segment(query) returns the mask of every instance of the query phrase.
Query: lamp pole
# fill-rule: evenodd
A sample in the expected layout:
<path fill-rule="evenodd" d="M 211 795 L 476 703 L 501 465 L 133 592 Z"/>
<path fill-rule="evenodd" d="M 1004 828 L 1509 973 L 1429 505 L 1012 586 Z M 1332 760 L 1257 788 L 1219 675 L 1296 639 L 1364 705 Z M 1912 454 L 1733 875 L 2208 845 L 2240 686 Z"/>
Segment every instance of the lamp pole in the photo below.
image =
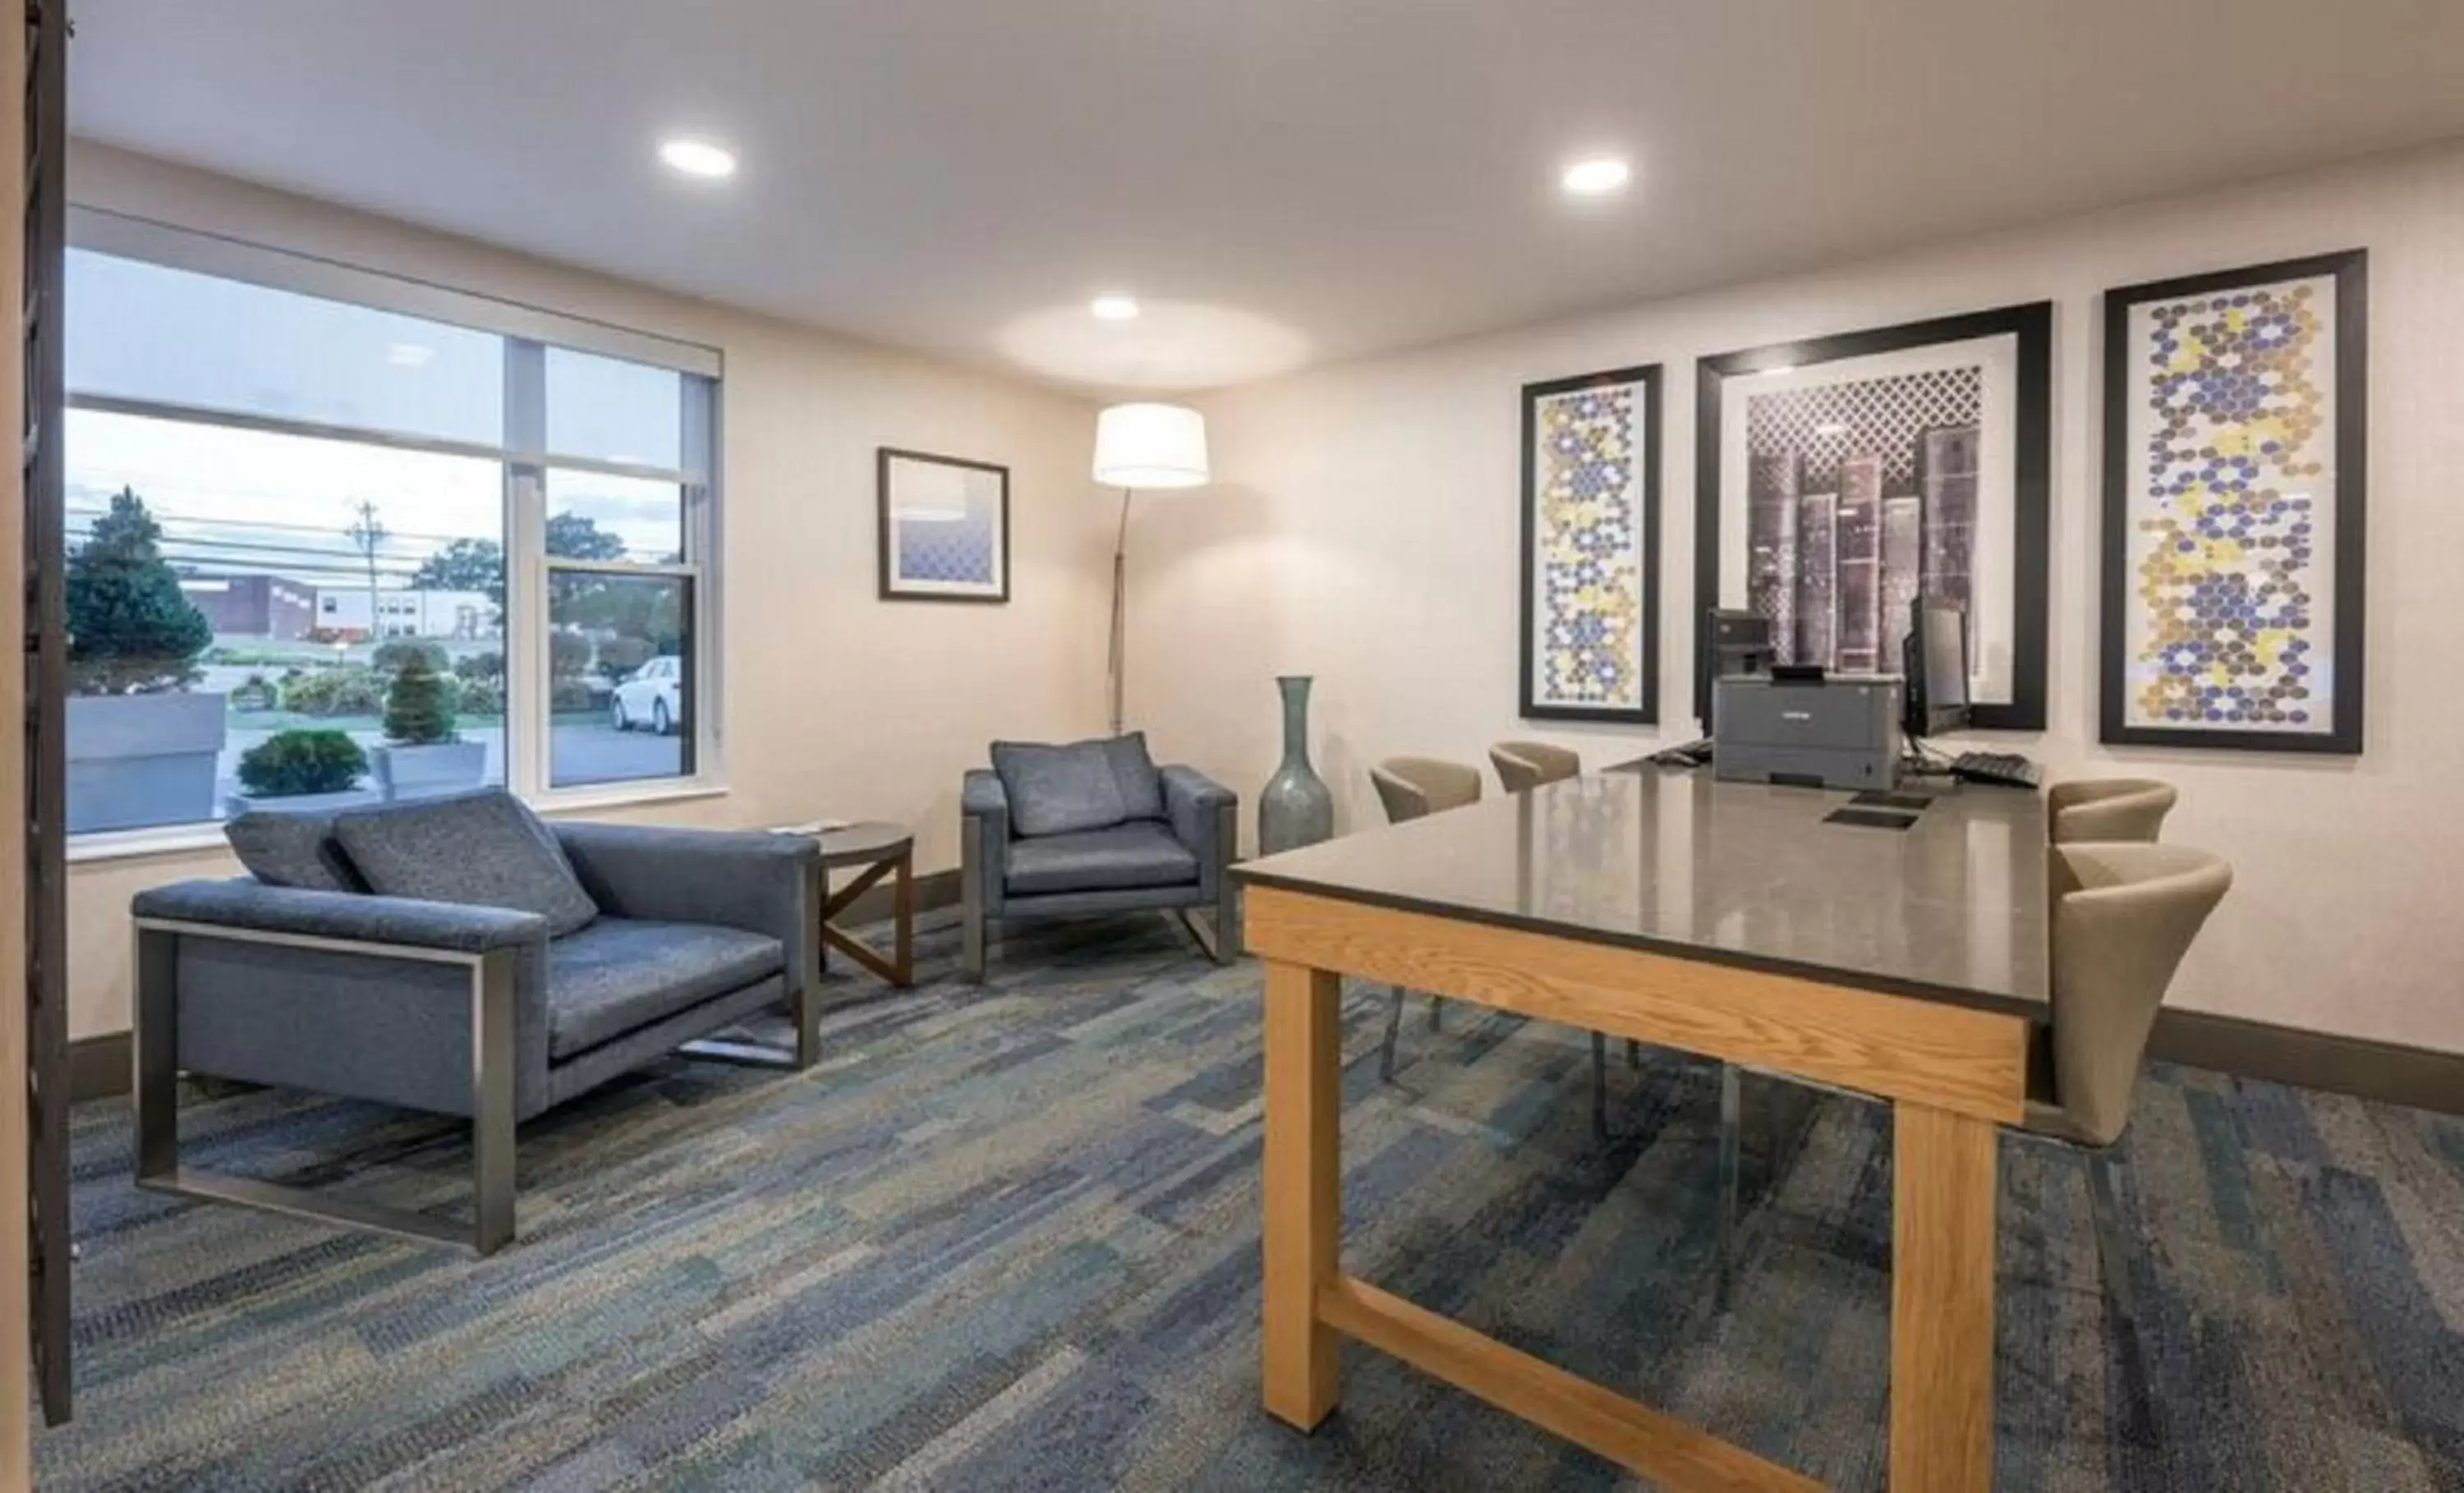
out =
<path fill-rule="evenodd" d="M 1120 507 L 1115 538 L 1108 664 L 1108 721 L 1111 735 L 1119 736 L 1125 724 L 1126 626 L 1126 541 L 1133 492 L 1137 488 L 1171 489 L 1203 486 L 1209 479 L 1203 416 L 1188 406 L 1153 403 L 1132 403 L 1109 406 L 1099 412 L 1091 474 L 1096 482 L 1120 491 Z"/>
<path fill-rule="evenodd" d="M 1125 563 L 1126 531 L 1132 490 L 1125 486 L 1122 491 L 1114 554 L 1112 558 L 1110 646 L 1108 661 L 1109 736 L 1120 736 L 1124 724 L 1124 682 L 1126 660 L 1125 613 Z"/>

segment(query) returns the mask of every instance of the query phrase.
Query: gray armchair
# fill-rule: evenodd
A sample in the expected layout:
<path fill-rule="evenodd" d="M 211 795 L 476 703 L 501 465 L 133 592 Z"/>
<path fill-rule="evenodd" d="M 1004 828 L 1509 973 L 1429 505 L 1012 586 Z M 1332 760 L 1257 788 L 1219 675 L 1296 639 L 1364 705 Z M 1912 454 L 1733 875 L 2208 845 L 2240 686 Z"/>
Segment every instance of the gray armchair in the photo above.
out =
<path fill-rule="evenodd" d="M 1237 845 L 1237 796 L 1191 767 L 1153 765 L 1141 733 L 1064 746 L 995 742 L 992 768 L 968 771 L 961 797 L 963 960 L 968 978 L 984 977 L 988 929 L 1001 920 L 1157 910 L 1175 911 L 1211 958 L 1228 963 L 1239 948 L 1236 889 L 1227 870 Z"/>
<path fill-rule="evenodd" d="M 800 836 L 594 824 L 543 824 L 509 795 L 493 791 L 326 815 L 245 814 L 228 831 L 252 878 L 165 885 L 135 897 L 138 1183 L 492 1253 L 514 1237 L 516 1123 L 675 1050 L 803 1069 L 817 1060 L 820 868 L 816 844 Z M 178 1160 L 176 1079 L 184 1071 L 365 1099 L 473 1120 L 476 1202 L 473 1225 L 183 1167 Z M 793 1052 L 698 1040 L 782 1003 L 792 1009 L 797 1036 Z"/>

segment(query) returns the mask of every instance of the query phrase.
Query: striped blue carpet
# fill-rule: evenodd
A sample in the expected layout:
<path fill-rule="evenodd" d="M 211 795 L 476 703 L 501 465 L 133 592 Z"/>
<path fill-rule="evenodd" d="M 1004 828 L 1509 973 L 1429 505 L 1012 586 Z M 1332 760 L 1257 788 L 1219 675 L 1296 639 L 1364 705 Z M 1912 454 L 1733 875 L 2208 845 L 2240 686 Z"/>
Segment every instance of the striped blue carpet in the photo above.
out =
<path fill-rule="evenodd" d="M 926 935 L 926 988 L 835 1015 L 825 1066 L 799 1078 L 677 1060 L 524 1128 L 519 1243 L 489 1262 L 134 1191 L 123 1110 L 87 1106 L 75 1129 L 78 1420 L 37 1443 L 47 1489 L 408 1488 L 1582 1489 L 1634 1486 L 1614 1468 L 1362 1348 L 1347 1348 L 1344 1408 L 1310 1438 L 1275 1426 L 1257 1406 L 1259 968 L 1215 969 L 1161 917 L 1061 926 L 1012 939 L 983 989 L 951 979 L 952 932 Z M 1346 1261 L 1353 1271 L 1842 1488 L 1883 1486 L 1888 1321 L 1888 1122 L 1877 1108 L 1789 1090 L 1753 1090 L 1748 1262 L 1730 1311 L 1710 1305 L 1716 1075 L 1666 1055 L 1612 1074 L 1612 1141 L 1592 1136 L 1586 1039 L 1455 1007 L 1441 1033 L 1408 1021 L 1396 1085 L 1376 1080 L 1383 993 L 1359 988 L 1347 999 Z M 2126 1148 L 2141 1324 L 2135 1351 L 2103 1306 L 2081 1168 L 2065 1153 L 2006 1141 L 2000 1238 L 1999 1487 L 2017 1490 L 2464 1489 L 2464 1122 L 2188 1070 L 2160 1070 L 2144 1094 Z M 192 1160 L 423 1206 L 462 1202 L 469 1149 L 451 1126 L 371 1107 L 254 1091 L 190 1103 Z"/>

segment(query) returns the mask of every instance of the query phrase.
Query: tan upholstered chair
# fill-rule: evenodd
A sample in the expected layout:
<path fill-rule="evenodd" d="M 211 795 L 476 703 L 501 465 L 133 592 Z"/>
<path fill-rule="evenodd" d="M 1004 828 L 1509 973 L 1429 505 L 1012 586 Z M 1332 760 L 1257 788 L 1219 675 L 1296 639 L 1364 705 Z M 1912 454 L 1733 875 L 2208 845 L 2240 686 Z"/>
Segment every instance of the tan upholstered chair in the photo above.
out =
<path fill-rule="evenodd" d="M 2052 785 L 2047 794 L 2048 832 L 2053 844 L 2123 843 L 2153 844 L 2159 840 L 2165 819 L 2179 798 L 2173 786 L 2152 779 L 2075 779 Z M 1723 1167 L 1734 1170 L 1739 1140 L 1739 1075 L 1733 1067 L 1723 1075 Z M 1731 1181 L 1723 1183 L 1732 1212 L 1736 1189 Z M 2100 1173 L 2100 1187 L 2110 1184 Z M 2111 1200 L 2101 1197 L 2100 1207 Z M 1724 1223 L 1733 1222 L 1724 1214 Z"/>
<path fill-rule="evenodd" d="M 2171 978 L 2198 933 L 2232 885 L 2230 865 L 2209 852 L 2179 846 L 2139 843 L 2079 843 L 2052 849 L 2050 948 L 2050 1061 L 2033 1083 L 2023 1123 L 2025 1133 L 2086 1152 L 2094 1225 L 2106 1291 L 2126 1323 L 2134 1318 L 2114 1147 L 2126 1127 L 2154 1021 Z M 1722 1155 L 1722 1261 L 1717 1293 L 1724 1304 L 1736 1251 L 1738 1071 L 1732 1064 L 1724 1076 Z"/>
<path fill-rule="evenodd" d="M 1579 776 L 1582 769 L 1578 753 L 1546 743 L 1528 741 L 1508 741 L 1493 744 L 1489 750 L 1490 760 L 1507 793 L 1522 792 L 1545 784 Z"/>
<path fill-rule="evenodd" d="M 2172 845 L 2090 843 L 2057 846 L 2054 852 L 2054 903 L 2051 937 L 2052 1035 L 2051 1092 L 2031 1098 L 2025 1126 L 2034 1131 L 2088 1148 L 2103 1149 L 2117 1142 L 2126 1125 L 2153 1021 L 2176 967 L 2233 880 L 2228 863 L 2208 852 Z"/>
<path fill-rule="evenodd" d="M 1547 743 L 1532 741 L 1506 741 L 1493 744 L 1489 750 L 1490 760 L 1506 792 L 1512 794 L 1580 776 L 1582 771 L 1581 758 L 1577 752 Z M 1641 1043 L 1630 1039 L 1625 1045 L 1629 1068 L 1641 1068 Z"/>
<path fill-rule="evenodd" d="M 2171 978 L 2198 933 L 2232 885 L 2232 868 L 2223 859 L 2198 849 L 2152 844 L 2083 843 L 2055 847 L 2053 865 L 2051 1061 L 2045 1093 L 2031 1093 L 2024 1123 L 2029 1133 L 2088 1152 L 2088 1177 L 2100 1262 L 2106 1291 L 2125 1324 L 2135 1320 L 2114 1146 L 2126 1127 L 2154 1021 Z"/>
<path fill-rule="evenodd" d="M 2163 823 L 2179 797 L 2173 786 L 2154 779 L 2112 779 L 2057 782 L 2047 790 L 2047 807 L 2050 837 L 2055 844 L 2140 842 L 2152 843 L 2160 839 Z"/>
<path fill-rule="evenodd" d="M 1373 765 L 1371 776 L 1390 823 L 1399 823 L 1480 801 L 1483 779 L 1476 767 L 1437 758 L 1395 756 Z M 1392 1083 L 1399 1027 L 1406 997 L 1404 987 L 1393 986 L 1388 1021 L 1381 1046 L 1380 1078 Z M 1594 1120 L 1595 1132 L 1607 1134 L 1605 1037 L 1595 1032 L 1594 1036 Z M 1441 1030 L 1442 997 L 1431 995 L 1430 1026 L 1433 1031 Z"/>
<path fill-rule="evenodd" d="M 1390 823 L 1401 823 L 1479 801 L 1483 783 L 1476 768 L 1437 758 L 1415 757 L 1396 757 L 1383 759 L 1371 768 L 1371 776 Z"/>

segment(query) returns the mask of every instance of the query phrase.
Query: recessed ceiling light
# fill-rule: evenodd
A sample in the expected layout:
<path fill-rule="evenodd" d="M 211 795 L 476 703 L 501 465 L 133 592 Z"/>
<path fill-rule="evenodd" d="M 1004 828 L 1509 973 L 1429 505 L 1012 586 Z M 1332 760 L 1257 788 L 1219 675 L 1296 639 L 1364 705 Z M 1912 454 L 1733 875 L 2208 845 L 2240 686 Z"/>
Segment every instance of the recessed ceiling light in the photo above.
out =
<path fill-rule="evenodd" d="M 660 159 L 671 168 L 687 175 L 710 179 L 720 179 L 735 175 L 737 164 L 733 151 L 705 140 L 680 137 L 667 140 L 659 146 Z"/>
<path fill-rule="evenodd" d="M 1603 196 L 1620 191 L 1629 184 L 1632 174 L 1630 163 L 1621 158 L 1605 156 L 1581 159 L 1567 165 L 1561 175 L 1561 187 L 1570 194 L 1580 196 Z"/>
<path fill-rule="evenodd" d="M 1123 295 L 1106 295 L 1095 297 L 1089 304 L 1089 311 L 1096 318 L 1108 321 L 1127 321 L 1138 317 L 1141 309 L 1135 298 Z"/>

